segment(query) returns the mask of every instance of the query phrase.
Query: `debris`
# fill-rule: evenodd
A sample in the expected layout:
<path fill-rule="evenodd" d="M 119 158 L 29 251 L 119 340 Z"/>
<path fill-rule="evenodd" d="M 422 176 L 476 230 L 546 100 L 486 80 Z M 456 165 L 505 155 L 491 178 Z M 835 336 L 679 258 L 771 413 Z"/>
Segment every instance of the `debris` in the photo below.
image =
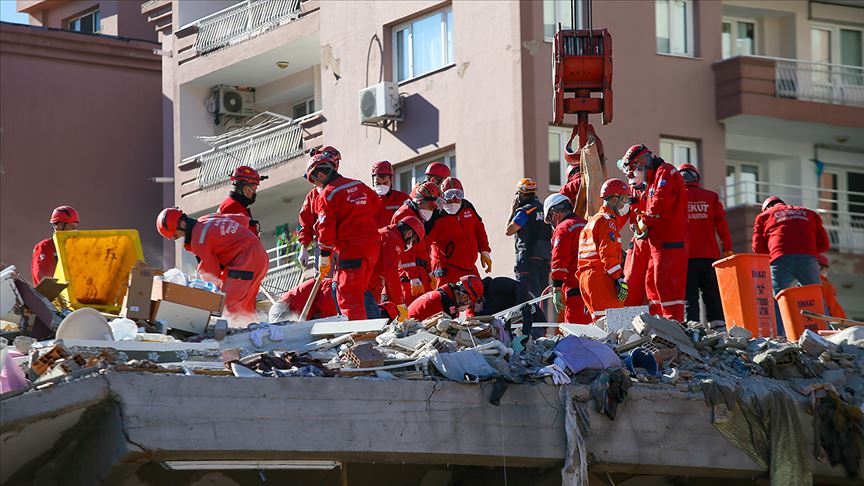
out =
<path fill-rule="evenodd" d="M 798 344 L 801 349 L 812 356 L 817 357 L 830 348 L 837 348 L 834 345 L 821 336 L 809 329 L 805 329 L 802 333 L 798 341 Z"/>
<path fill-rule="evenodd" d="M 388 319 L 375 319 L 352 321 L 332 321 L 316 322 L 312 327 L 310 332 L 314 336 L 321 336 L 349 334 L 359 332 L 381 332 L 388 323 Z"/>
<path fill-rule="evenodd" d="M 558 356 L 566 367 L 574 374 L 586 369 L 604 369 L 612 367 L 621 367 L 621 361 L 612 349 L 608 346 L 604 344 L 590 339 L 573 336 L 567 336 L 558 342 L 554 349 L 554 353 Z"/>
<path fill-rule="evenodd" d="M 728 330 L 728 336 L 736 338 L 745 338 L 743 339 L 748 340 L 753 337 L 753 333 L 749 330 L 745 328 L 738 326 L 734 326 Z"/>
<path fill-rule="evenodd" d="M 474 382 L 497 375 L 495 369 L 490 366 L 479 352 L 471 349 L 467 349 L 462 351 L 451 353 L 437 353 L 433 354 L 430 360 L 438 371 L 451 380 Z"/>

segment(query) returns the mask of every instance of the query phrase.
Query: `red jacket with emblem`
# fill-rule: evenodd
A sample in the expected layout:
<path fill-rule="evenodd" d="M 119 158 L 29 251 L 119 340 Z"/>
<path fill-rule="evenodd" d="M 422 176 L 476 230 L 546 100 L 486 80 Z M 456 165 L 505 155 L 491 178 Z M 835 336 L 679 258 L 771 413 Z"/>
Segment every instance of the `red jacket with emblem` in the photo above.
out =
<path fill-rule="evenodd" d="M 198 271 L 200 278 L 216 283 L 220 282 L 224 270 L 228 269 L 236 258 L 248 251 L 252 245 L 262 245 L 256 234 L 249 230 L 249 218 L 242 215 L 230 214 L 225 215 L 215 214 L 209 214 L 199 219 L 193 226 L 189 237 L 184 240 L 185 248 L 199 258 Z M 266 272 L 266 267 L 255 271 Z"/>
<path fill-rule="evenodd" d="M 581 172 L 577 170 L 573 175 L 569 177 L 565 185 L 560 188 L 559 193 L 567 197 L 575 206 L 576 197 L 581 186 Z"/>
<path fill-rule="evenodd" d="M 318 209 L 316 206 L 317 197 L 319 194 L 317 187 L 313 187 L 307 194 L 302 205 L 298 218 L 300 228 L 298 237 L 298 241 L 305 246 L 309 245 L 316 235 L 316 228 Z"/>
<path fill-rule="evenodd" d="M 378 196 L 381 204 L 377 219 L 377 227 L 382 228 L 390 224 L 395 213 L 406 201 L 410 199 L 408 194 L 394 189 L 393 188 L 390 192 L 383 196 Z"/>
<path fill-rule="evenodd" d="M 34 248 L 32 256 L 31 270 L 34 287 L 44 277 L 53 277 L 56 269 L 57 261 L 56 250 L 53 238 L 48 238 L 39 242 Z"/>
<path fill-rule="evenodd" d="M 378 229 L 380 240 L 380 253 L 369 285 L 374 295 L 378 296 L 378 289 L 382 290 L 388 301 L 398 305 L 404 303 L 399 275 L 399 262 L 401 254 L 405 246 L 405 242 L 399 229 L 394 224 Z"/>
<path fill-rule="evenodd" d="M 719 259 L 721 255 L 717 245 L 716 237 L 720 237 L 724 253 L 732 250 L 732 243 L 724 208 L 717 193 L 700 187 L 698 182 L 687 182 L 686 186 L 688 205 L 688 258 L 702 258 Z"/>
<path fill-rule="evenodd" d="M 307 318 L 312 319 L 334 316 L 338 314 L 332 292 L 332 279 L 324 278 L 312 303 Z M 301 314 L 314 286 L 315 279 L 310 279 L 284 293 L 280 298 L 280 302 L 286 303 L 291 311 L 297 315 Z"/>
<path fill-rule="evenodd" d="M 220 204 L 217 210 L 217 214 L 238 214 L 246 216 L 250 219 L 249 229 L 254 233 L 258 234 L 260 228 L 258 222 L 252 219 L 252 213 L 248 206 L 244 205 L 231 194 Z"/>
<path fill-rule="evenodd" d="M 434 290 L 428 292 L 422 295 L 412 302 L 408 309 L 409 317 L 418 321 L 422 321 L 443 311 L 446 317 L 455 318 L 459 314 L 453 289 L 449 283 Z"/>
<path fill-rule="evenodd" d="M 583 230 L 579 239 L 579 270 L 583 271 L 590 268 L 602 270 L 612 278 L 618 278 L 623 275 L 622 246 L 617 216 L 611 209 L 604 205 L 588 222 Z"/>
<path fill-rule="evenodd" d="M 378 232 L 376 226 L 376 215 L 379 208 L 379 201 L 376 192 L 360 181 L 347 178 L 340 175 L 328 183 L 318 197 L 318 242 L 322 251 L 336 251 L 341 254 L 347 250 L 349 255 L 352 245 L 376 244 L 378 240 Z"/>
<path fill-rule="evenodd" d="M 557 225 L 552 236 L 551 271 L 550 277 L 554 281 L 561 281 L 569 289 L 579 289 L 579 284 L 577 272 L 578 268 L 578 244 L 581 233 L 586 224 L 586 219 L 574 214 Z"/>
<path fill-rule="evenodd" d="M 428 225 L 426 239 L 430 242 L 432 264 L 433 268 L 440 264 L 449 265 L 465 270 L 473 270 L 480 252 L 491 252 L 487 234 L 482 219 L 469 201 L 463 200 L 461 208 L 456 214 L 450 215 L 443 211 L 438 211 Z"/>
<path fill-rule="evenodd" d="M 770 254 L 771 262 L 781 256 L 791 254 L 804 254 L 816 256 L 829 250 L 830 243 L 820 216 L 815 212 L 806 208 L 784 204 L 776 204 L 765 211 L 756 216 L 752 239 L 752 249 L 754 253 Z"/>
<path fill-rule="evenodd" d="M 409 279 L 420 278 L 424 283 L 428 281 L 428 275 L 431 270 L 430 265 L 430 261 L 429 248 L 427 243 L 428 235 L 419 244 L 412 245 L 411 249 L 402 252 L 400 256 L 400 269 L 404 276 Z M 409 216 L 413 216 L 423 221 L 419 213 L 417 205 L 412 201 L 406 201 L 394 214 L 390 224 L 395 224 Z"/>
<path fill-rule="evenodd" d="M 649 169 L 647 174 L 648 194 L 646 204 L 646 223 L 649 227 L 648 238 L 649 244 L 658 245 L 665 243 L 677 243 L 686 244 L 688 229 L 687 194 L 683 178 L 679 172 L 673 165 L 663 162 L 655 169 Z"/>

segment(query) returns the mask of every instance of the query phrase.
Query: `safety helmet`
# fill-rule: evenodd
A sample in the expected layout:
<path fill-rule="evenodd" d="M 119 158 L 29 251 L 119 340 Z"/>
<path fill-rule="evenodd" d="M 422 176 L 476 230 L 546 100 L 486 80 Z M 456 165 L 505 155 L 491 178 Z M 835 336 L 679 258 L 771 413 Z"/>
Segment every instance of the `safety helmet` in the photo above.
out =
<path fill-rule="evenodd" d="M 268 179 L 269 176 L 261 176 L 258 171 L 248 166 L 243 165 L 238 167 L 233 170 L 229 177 L 230 182 L 242 182 L 257 185 L 263 180 Z"/>
<path fill-rule="evenodd" d="M 613 196 L 629 196 L 629 185 L 624 181 L 616 178 L 606 180 L 601 187 L 600 196 L 603 199 Z"/>
<path fill-rule="evenodd" d="M 517 182 L 516 186 L 517 192 L 522 193 L 532 193 L 537 191 L 537 185 L 535 180 L 531 178 L 522 178 Z"/>
<path fill-rule="evenodd" d="M 460 278 L 459 283 L 463 292 L 468 295 L 472 302 L 478 302 L 483 296 L 484 290 L 483 281 L 478 276 L 472 275 L 465 275 Z"/>
<path fill-rule="evenodd" d="M 423 223 L 416 217 L 412 216 L 408 216 L 397 223 L 397 227 L 402 231 L 404 231 L 404 227 L 410 228 L 418 236 L 418 241 L 422 241 L 425 237 L 425 229 Z"/>
<path fill-rule="evenodd" d="M 412 192 L 411 197 L 412 201 L 419 204 L 420 202 L 429 201 L 440 203 L 442 196 L 441 188 L 435 183 L 427 181 L 428 182 L 423 182 L 417 185 Z"/>
<path fill-rule="evenodd" d="M 329 155 L 321 153 L 313 156 L 307 163 L 304 177 L 308 180 L 313 171 L 330 167 L 334 171 L 338 170 L 338 163 L 334 161 L 332 157 Z"/>
<path fill-rule="evenodd" d="M 156 229 L 162 236 L 168 239 L 173 239 L 179 225 L 179 222 L 185 214 L 181 210 L 175 207 L 163 209 L 157 217 L 156 220 Z"/>
<path fill-rule="evenodd" d="M 451 176 L 451 171 L 448 166 L 441 162 L 433 162 L 427 166 L 425 173 L 428 176 L 440 177 L 443 179 Z"/>
<path fill-rule="evenodd" d="M 456 199 L 460 200 L 464 199 L 464 190 L 461 181 L 454 177 L 448 177 L 443 180 L 440 187 L 443 194 L 443 200 L 448 201 Z"/>
<path fill-rule="evenodd" d="M 64 223 L 68 224 L 73 223 L 79 223 L 79 217 L 77 211 L 73 208 L 69 206 L 59 206 L 53 210 L 50 220 L 50 223 Z"/>
<path fill-rule="evenodd" d="M 627 169 L 633 169 L 635 163 L 641 156 L 646 154 L 651 155 L 651 151 L 643 143 L 638 145 L 633 145 L 627 150 L 622 158 L 618 160 L 617 165 L 622 172 L 627 172 Z"/>
<path fill-rule="evenodd" d="M 336 163 L 336 170 L 338 170 L 341 159 L 341 153 L 335 147 L 329 146 L 324 146 L 320 148 L 314 148 L 309 151 L 310 158 L 320 154 L 327 155 Z"/>
<path fill-rule="evenodd" d="M 694 182 L 701 182 L 701 173 L 698 168 L 691 164 L 687 163 L 683 163 L 678 166 L 678 171 L 682 173 L 683 177 L 685 171 L 689 171 L 693 173 L 693 177 L 695 177 Z M 688 179 L 685 177 L 685 181 Z"/>
<path fill-rule="evenodd" d="M 763 212 L 772 206 L 776 204 L 785 204 L 783 200 L 778 197 L 774 196 L 770 196 L 763 201 L 761 208 Z"/>
<path fill-rule="evenodd" d="M 562 194 L 558 193 L 553 193 L 544 200 L 543 209 L 546 221 L 548 224 L 549 220 L 548 219 L 552 209 L 564 203 L 568 204 L 571 209 L 572 207 L 572 203 L 570 199 L 566 196 Z"/>
<path fill-rule="evenodd" d="M 387 175 L 394 176 L 394 171 L 392 165 L 389 161 L 384 160 L 382 161 L 378 161 L 373 163 L 372 168 L 372 175 Z"/>

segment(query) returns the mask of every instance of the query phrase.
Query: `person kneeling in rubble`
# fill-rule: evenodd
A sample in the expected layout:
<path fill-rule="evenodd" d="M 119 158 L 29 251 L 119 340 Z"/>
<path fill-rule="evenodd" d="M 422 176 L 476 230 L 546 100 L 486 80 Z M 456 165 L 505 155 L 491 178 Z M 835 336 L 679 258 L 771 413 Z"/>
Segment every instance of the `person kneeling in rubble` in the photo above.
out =
<path fill-rule="evenodd" d="M 315 279 L 309 279 L 284 293 L 277 302 L 272 305 L 268 313 L 270 323 L 290 320 L 297 320 L 301 315 L 302 311 L 310 296 L 315 283 Z M 332 278 L 324 278 L 316 293 L 310 306 L 306 319 L 311 320 L 334 316 L 338 314 L 335 301 L 332 294 Z"/>
<path fill-rule="evenodd" d="M 408 318 L 408 310 L 404 302 L 403 290 L 399 275 L 399 265 L 401 253 L 408 250 L 425 239 L 425 231 L 423 223 L 417 217 L 409 216 L 395 224 L 391 224 L 379 229 L 380 249 L 378 259 L 371 278 L 369 290 L 377 303 L 391 302 L 397 310 L 397 316 L 401 320 Z"/>
<path fill-rule="evenodd" d="M 199 278 L 219 285 L 225 294 L 225 306 L 227 317 L 232 324 L 241 326 L 248 323 L 241 320 L 254 320 L 256 312 L 256 300 L 260 285 L 267 271 L 269 262 L 266 252 L 256 234 L 249 229 L 249 218 L 243 215 L 233 214 L 229 215 L 209 214 L 197 220 L 188 216 L 177 208 L 166 208 L 156 217 L 156 229 L 162 236 L 170 240 L 183 239 L 185 249 L 195 255 L 199 260 L 198 270 Z"/>
<path fill-rule="evenodd" d="M 478 276 L 468 275 L 460 278 L 459 282 L 445 284 L 436 289 L 422 295 L 411 304 L 408 310 L 409 317 L 418 321 L 422 321 L 442 312 L 445 317 L 454 318 L 458 317 L 461 312 L 478 303 L 483 296 L 484 287 L 483 282 Z"/>

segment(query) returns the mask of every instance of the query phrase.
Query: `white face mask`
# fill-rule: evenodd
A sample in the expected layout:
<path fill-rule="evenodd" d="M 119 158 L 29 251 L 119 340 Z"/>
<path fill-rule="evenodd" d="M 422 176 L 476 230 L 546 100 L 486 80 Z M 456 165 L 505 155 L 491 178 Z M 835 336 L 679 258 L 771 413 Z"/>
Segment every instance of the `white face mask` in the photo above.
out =
<path fill-rule="evenodd" d="M 431 210 L 425 209 L 421 209 L 419 210 L 420 216 L 424 221 L 430 221 L 428 220 L 432 217 L 433 211 Z"/>
<path fill-rule="evenodd" d="M 628 214 L 630 209 L 630 204 L 628 201 L 620 210 L 619 208 L 618 215 L 620 216 L 624 216 Z"/>
<path fill-rule="evenodd" d="M 320 194 L 323 190 L 323 187 L 317 186 L 315 186 L 316 191 Z"/>
<path fill-rule="evenodd" d="M 638 170 L 634 171 L 634 175 L 633 179 L 634 185 L 638 185 L 642 184 L 645 180 L 645 173 L 644 169 L 636 169 Z"/>
<path fill-rule="evenodd" d="M 387 194 L 390 190 L 390 186 L 385 184 L 379 184 L 374 186 L 374 190 L 379 196 L 383 196 Z"/>
<path fill-rule="evenodd" d="M 450 203 L 444 205 L 444 209 L 448 214 L 453 215 L 457 213 L 461 207 L 461 203 Z"/>

